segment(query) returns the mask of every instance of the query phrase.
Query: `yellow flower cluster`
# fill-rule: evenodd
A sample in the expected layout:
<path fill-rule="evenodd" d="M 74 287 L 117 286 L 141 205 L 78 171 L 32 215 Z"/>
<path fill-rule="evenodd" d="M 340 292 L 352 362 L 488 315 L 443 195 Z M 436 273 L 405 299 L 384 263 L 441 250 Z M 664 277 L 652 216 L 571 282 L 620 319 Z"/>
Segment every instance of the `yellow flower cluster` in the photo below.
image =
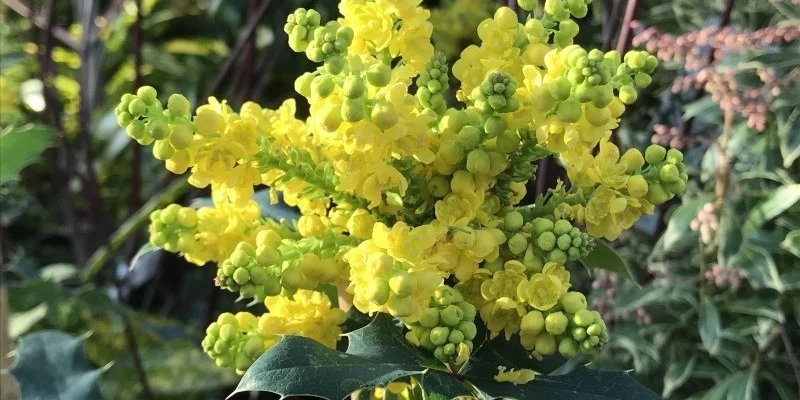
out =
<path fill-rule="evenodd" d="M 154 155 L 176 174 L 189 170 L 192 185 L 211 188 L 214 206 L 196 210 L 173 205 L 152 214 L 151 242 L 196 263 L 218 262 L 217 285 L 247 298 L 264 299 L 270 314 L 246 323 L 260 335 L 301 334 L 334 346 L 345 316 L 322 293 L 338 286 L 353 296 L 353 305 L 364 314 L 388 313 L 403 320 L 413 341 L 444 362 L 462 363 L 469 357 L 480 325 L 485 325 L 490 337 L 517 338 L 534 355 L 591 353 L 609 340 L 601 317 L 587 308 L 585 297 L 571 288 L 567 263 L 588 255 L 597 236 L 612 240 L 639 218 L 684 189 L 687 177 L 680 152 L 651 146 L 644 155 L 635 149 L 622 154 L 609 138 L 625 108 L 649 82 L 655 60 L 647 54 L 588 51 L 572 43 L 578 27 L 569 17 L 586 15 L 587 0 L 548 2 L 543 16 L 520 23 L 516 12 L 504 6 L 476 27 L 481 43 L 466 48 L 451 69 L 460 82 L 457 95 L 466 107 L 448 107 L 449 69 L 443 56 L 433 52 L 429 14 L 417 0 L 343 0 L 338 7 L 343 17 L 325 23 L 317 11 L 300 9 L 290 15 L 284 28 L 291 48 L 321 65 L 295 80 L 295 90 L 309 102 L 310 116 L 304 121 L 295 118 L 296 106 L 290 99 L 273 111 L 248 102 L 237 111 L 213 98 L 191 114 L 187 99 L 173 94 L 164 108 L 152 87 L 124 96 L 116 111 L 120 123 L 139 144 L 154 144 Z M 560 184 L 528 205 L 520 206 L 538 159 L 557 156 L 566 167 L 571 185 Z M 230 349 L 248 341 L 218 326 L 208 333 L 209 354 L 223 364 L 241 368 L 269 346 L 251 344 L 246 357 L 231 360 Z M 272 199 L 298 208 L 302 216 L 292 224 L 261 218 L 259 206 L 250 198 L 259 184 L 269 186 Z M 533 378 L 528 372 L 500 372 L 498 380 L 523 381 Z"/>

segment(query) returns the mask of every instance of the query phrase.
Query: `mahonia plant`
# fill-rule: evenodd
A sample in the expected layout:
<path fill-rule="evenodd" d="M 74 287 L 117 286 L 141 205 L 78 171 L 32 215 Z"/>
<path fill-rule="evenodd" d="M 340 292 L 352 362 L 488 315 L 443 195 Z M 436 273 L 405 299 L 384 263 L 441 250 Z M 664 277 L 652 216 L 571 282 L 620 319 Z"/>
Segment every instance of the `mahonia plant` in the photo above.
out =
<path fill-rule="evenodd" d="M 151 214 L 150 242 L 195 264 L 217 263 L 217 286 L 264 305 L 269 311 L 259 317 L 247 312 L 221 314 L 208 328 L 202 347 L 221 366 L 243 372 L 283 334 L 305 335 L 334 348 L 346 316 L 322 291 L 322 287 L 345 287 L 354 307 L 365 314 L 388 313 L 407 326 L 406 338 L 446 364 L 463 365 L 479 340 L 477 326 L 485 326 L 490 340 L 498 336 L 517 341 L 535 358 L 559 353 L 566 357 L 595 352 L 609 338 L 601 314 L 589 309 L 584 295 L 572 290 L 566 264 L 589 254 L 596 238 L 615 239 L 638 219 L 685 189 L 687 176 L 680 152 L 653 145 L 644 154 L 634 148 L 622 154 L 610 137 L 626 107 L 637 99 L 637 89 L 648 85 L 658 60 L 645 52 L 590 51 L 572 43 L 579 26 L 571 19 L 586 16 L 589 0 L 546 0 L 542 17 L 529 16 L 520 24 L 517 13 L 505 6 L 477 26 L 480 44 L 467 47 L 451 68 L 431 44 L 430 13 L 414 0 L 340 2 L 341 19 L 324 22 L 317 11 L 300 9 L 289 15 L 285 27 L 290 47 L 320 66 L 296 78 L 295 88 L 310 104 L 310 118 L 298 120 L 293 99 L 272 110 L 247 101 L 238 111 L 212 97 L 192 113 L 186 97 L 173 93 L 164 107 L 151 86 L 123 96 L 116 112 L 120 124 L 142 145 L 153 145 L 153 153 L 172 173 L 189 173 L 189 182 L 198 188 L 211 187 L 213 207 L 190 208 L 172 205 Z M 519 206 L 538 159 L 556 157 L 566 168 L 570 184 L 561 183 L 529 205 Z M 251 197 L 257 185 L 269 185 L 272 199 L 298 208 L 302 215 L 295 224 L 262 218 L 258 205 Z M 529 371 L 501 372 L 495 379 L 525 382 L 534 377 Z M 456 77 L 459 106 L 448 105 L 444 94 Z M 531 12 L 537 1 L 519 1 L 520 7 Z"/>

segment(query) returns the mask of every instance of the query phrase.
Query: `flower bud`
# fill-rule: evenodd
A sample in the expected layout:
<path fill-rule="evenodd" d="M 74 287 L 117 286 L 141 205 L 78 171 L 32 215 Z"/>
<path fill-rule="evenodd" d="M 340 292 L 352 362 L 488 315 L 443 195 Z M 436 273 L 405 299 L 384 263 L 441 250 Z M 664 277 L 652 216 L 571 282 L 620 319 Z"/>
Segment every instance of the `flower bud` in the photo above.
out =
<path fill-rule="evenodd" d="M 593 315 L 591 311 L 585 309 L 576 312 L 573 318 L 573 322 L 580 327 L 587 327 L 593 323 L 595 319 L 594 313 Z"/>
<path fill-rule="evenodd" d="M 649 146 L 648 146 L 645 152 L 645 159 L 649 164 L 653 165 L 661 163 L 664 159 L 667 152 L 665 148 L 659 145 L 654 144 Z"/>
<path fill-rule="evenodd" d="M 391 79 L 391 69 L 388 65 L 381 63 L 377 63 L 369 67 L 366 74 L 368 82 L 372 85 L 378 87 L 384 87 L 390 83 Z"/>
<path fill-rule="evenodd" d="M 574 339 L 566 337 L 562 339 L 558 346 L 558 350 L 561 355 L 566 358 L 572 358 L 577 356 L 579 350 L 578 343 Z"/>
<path fill-rule="evenodd" d="M 440 313 L 440 318 L 441 322 L 449 326 L 456 326 L 462 319 L 464 315 L 464 311 L 459 307 L 455 305 L 450 305 L 443 309 Z"/>
<path fill-rule="evenodd" d="M 167 107 L 170 112 L 172 116 L 177 117 L 189 116 L 190 112 L 190 104 L 187 98 L 180 94 L 172 94 L 168 99 Z"/>
<path fill-rule="evenodd" d="M 527 239 L 524 235 L 520 233 L 516 233 L 509 239 L 508 243 L 508 247 L 512 254 L 517 255 L 522 254 L 527 249 L 528 243 Z"/>
<path fill-rule="evenodd" d="M 444 345 L 447 341 L 451 330 L 447 327 L 436 327 L 431 330 L 430 337 L 431 342 L 436 346 L 440 346 Z"/>
<path fill-rule="evenodd" d="M 475 149 L 470 152 L 467 156 L 467 161 L 466 166 L 468 171 L 474 174 L 479 175 L 484 175 L 488 174 L 490 167 L 490 159 L 487 153 L 480 149 Z"/>
<path fill-rule="evenodd" d="M 535 344 L 534 350 L 539 354 L 545 356 L 554 354 L 556 350 L 556 344 L 555 340 L 553 336 L 547 333 L 543 333 L 537 337 Z"/>

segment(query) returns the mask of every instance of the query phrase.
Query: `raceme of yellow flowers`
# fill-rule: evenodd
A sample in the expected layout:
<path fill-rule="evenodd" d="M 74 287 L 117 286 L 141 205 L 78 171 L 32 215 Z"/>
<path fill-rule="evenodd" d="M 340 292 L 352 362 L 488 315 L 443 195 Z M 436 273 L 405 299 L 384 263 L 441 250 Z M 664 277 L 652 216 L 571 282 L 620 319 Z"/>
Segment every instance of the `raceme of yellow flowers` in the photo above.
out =
<path fill-rule="evenodd" d="M 333 348 L 341 331 L 344 312 L 322 292 L 327 288 L 346 287 L 355 308 L 367 314 L 388 313 L 406 323 L 408 340 L 446 363 L 463 364 L 479 341 L 479 326 L 486 326 L 490 339 L 499 335 L 518 341 L 537 358 L 558 352 L 566 357 L 595 351 L 609 340 L 601 315 L 588 309 L 585 296 L 571 289 L 567 263 L 588 255 L 596 238 L 613 240 L 642 216 L 684 190 L 687 176 L 680 152 L 653 145 L 643 154 L 636 149 L 622 153 L 609 139 L 624 110 L 650 82 L 657 59 L 643 52 L 588 51 L 572 43 L 579 26 L 571 19 L 585 16 L 589 0 L 547 0 L 541 17 L 527 16 L 522 24 L 513 10 L 503 7 L 476 28 L 481 44 L 467 47 L 451 68 L 430 43 L 432 25 L 419 0 L 342 0 L 339 20 L 324 22 L 317 11 L 300 9 L 289 15 L 285 27 L 291 48 L 320 65 L 297 78 L 294 86 L 310 105 L 310 118 L 297 120 L 292 99 L 271 111 L 249 101 L 237 111 L 214 97 L 193 112 L 186 97 L 172 94 L 164 107 L 151 86 L 124 96 L 116 112 L 127 133 L 142 145 L 152 145 L 153 153 L 172 173 L 188 173 L 191 185 L 211 188 L 214 206 L 195 208 L 172 205 L 151 214 L 151 242 L 196 264 L 217 263 L 216 285 L 266 306 L 268 312 L 258 317 L 249 313 L 223 314 L 208 329 L 202 347 L 219 365 L 243 372 L 283 334 L 305 335 Z M 519 206 L 539 158 L 556 157 L 567 169 L 570 184 L 561 183 L 530 205 Z M 265 218 L 251 196 L 258 185 L 270 186 L 274 202 L 281 199 L 303 213 L 296 223 Z M 501 372 L 496 379 L 526 381 L 534 376 L 526 371 Z M 459 107 L 449 106 L 444 95 L 455 80 Z M 528 10 L 536 1 L 519 2 Z"/>

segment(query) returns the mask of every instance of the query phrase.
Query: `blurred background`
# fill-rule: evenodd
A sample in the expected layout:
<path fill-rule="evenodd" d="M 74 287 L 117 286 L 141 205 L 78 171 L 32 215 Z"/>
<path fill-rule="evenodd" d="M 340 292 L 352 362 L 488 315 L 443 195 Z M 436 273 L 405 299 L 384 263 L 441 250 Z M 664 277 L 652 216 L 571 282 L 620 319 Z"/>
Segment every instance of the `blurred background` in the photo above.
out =
<path fill-rule="evenodd" d="M 66 333 L 26 354 L 41 371 L 58 371 L 63 381 L 39 382 L 53 386 L 81 377 L 91 377 L 90 399 L 215 399 L 225 397 L 238 382 L 236 374 L 216 367 L 198 346 L 206 326 L 222 312 L 246 307 L 213 285 L 214 266 L 198 268 L 171 254 L 145 248 L 148 212 L 172 202 L 207 206 L 209 193 L 189 186 L 183 177 L 172 175 L 146 149 L 134 144 L 118 125 L 113 110 L 122 95 L 146 84 L 155 87 L 164 101 L 171 93 L 183 93 L 195 106 L 211 95 L 226 99 L 235 109 L 248 99 L 275 108 L 286 98 L 298 98 L 299 117 L 307 116 L 307 104 L 293 91 L 294 78 L 313 67 L 303 55 L 290 52 L 282 29 L 287 15 L 297 7 L 314 8 L 327 20 L 338 16 L 336 0 L 1 0 L 0 7 L 0 249 L 2 268 L 0 354 L 4 355 L 27 335 L 47 329 Z M 610 273 L 578 271 L 578 286 L 603 314 L 611 329 L 611 343 L 592 365 L 599 368 L 632 369 L 635 377 L 666 398 L 800 399 L 800 226 L 800 107 L 800 0 L 594 0 L 576 41 L 585 47 L 607 50 L 647 49 L 662 61 L 652 84 L 628 111 L 614 139 L 624 149 L 658 143 L 685 151 L 690 181 L 685 195 L 664 205 L 614 244 L 628 263 L 632 281 Z M 477 41 L 475 27 L 502 5 L 516 6 L 514 0 L 425 0 L 431 11 L 434 45 L 453 62 L 464 48 Z M 558 165 L 543 164 L 528 193 L 543 193 L 563 176 Z M 289 207 L 270 205 L 266 191 L 255 194 L 268 216 L 292 219 L 298 214 Z M 2 399 L 13 398 L 13 383 L 3 376 Z M 81 359 L 67 367 L 46 353 Z"/>

